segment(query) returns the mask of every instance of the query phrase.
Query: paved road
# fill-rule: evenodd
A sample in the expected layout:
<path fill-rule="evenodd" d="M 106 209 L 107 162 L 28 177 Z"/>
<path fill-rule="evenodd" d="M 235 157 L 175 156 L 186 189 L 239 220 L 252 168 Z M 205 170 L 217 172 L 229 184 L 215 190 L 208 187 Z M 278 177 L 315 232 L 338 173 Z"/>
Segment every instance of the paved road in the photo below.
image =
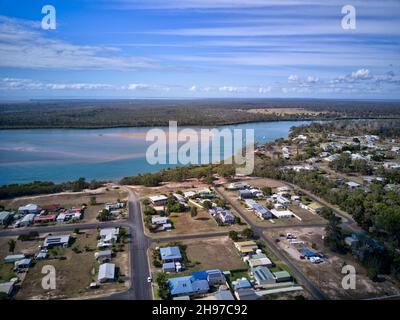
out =
<path fill-rule="evenodd" d="M 216 192 L 228 203 L 235 209 L 248 224 L 254 232 L 256 236 L 264 240 L 269 248 L 278 258 L 289 266 L 293 274 L 300 284 L 304 285 L 315 298 L 322 300 L 326 300 L 327 298 L 312 282 L 308 280 L 305 274 L 299 269 L 295 266 L 287 256 L 283 254 L 279 248 L 277 248 L 276 244 L 267 237 L 265 235 L 263 232 L 268 228 L 266 227 L 261 227 L 254 224 L 252 222 L 243 211 L 243 210 L 231 202 L 229 198 L 225 196 L 225 194 L 221 192 L 215 187 Z M 299 225 L 303 228 L 304 226 Z M 288 228 L 288 226 L 285 227 Z"/>
<path fill-rule="evenodd" d="M 140 204 L 135 194 L 128 188 L 124 188 L 129 194 L 128 206 L 129 214 L 127 224 L 130 230 L 131 240 L 129 244 L 130 256 L 130 271 L 131 279 L 130 288 L 125 292 L 115 294 L 105 298 L 105 299 L 120 300 L 152 300 L 151 284 L 147 283 L 147 278 L 149 275 L 149 267 L 147 253 L 149 247 L 151 243 L 151 239 L 144 234 Z"/>

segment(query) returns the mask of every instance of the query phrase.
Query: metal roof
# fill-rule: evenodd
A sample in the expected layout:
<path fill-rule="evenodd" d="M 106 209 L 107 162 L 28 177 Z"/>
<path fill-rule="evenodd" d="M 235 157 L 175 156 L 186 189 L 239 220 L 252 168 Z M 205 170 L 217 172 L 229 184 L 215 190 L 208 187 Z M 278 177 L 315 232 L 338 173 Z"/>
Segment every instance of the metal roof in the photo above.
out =
<path fill-rule="evenodd" d="M 182 258 L 179 247 L 177 246 L 173 246 L 175 247 L 168 247 L 160 248 L 160 252 L 161 258 L 162 260 L 175 259 L 182 259 Z"/>
<path fill-rule="evenodd" d="M 109 263 L 103 263 L 105 264 L 101 264 L 99 268 L 98 280 L 101 281 L 101 280 L 114 279 L 115 275 L 115 264 Z"/>

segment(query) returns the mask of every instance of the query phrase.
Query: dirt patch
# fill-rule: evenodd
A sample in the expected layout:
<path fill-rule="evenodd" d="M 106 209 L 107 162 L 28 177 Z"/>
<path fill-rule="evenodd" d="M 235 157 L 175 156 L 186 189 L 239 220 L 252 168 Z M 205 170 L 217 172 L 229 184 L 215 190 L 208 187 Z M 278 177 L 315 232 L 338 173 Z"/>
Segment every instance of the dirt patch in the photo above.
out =
<path fill-rule="evenodd" d="M 88 288 L 90 283 L 97 281 L 98 264 L 95 260 L 94 253 L 96 251 L 97 235 L 97 230 L 89 230 L 73 236 L 74 240 L 72 246 L 61 250 L 59 255 L 62 259 L 51 256 L 47 260 L 35 261 L 26 274 L 16 297 L 18 299 L 68 299 L 78 297 L 84 298 L 95 295 L 108 294 L 119 291 L 124 291 L 127 287 L 127 283 L 114 282 L 105 284 L 94 290 Z M 47 290 L 43 289 L 41 284 L 44 276 L 41 269 L 46 265 L 54 266 L 56 273 L 56 290 Z M 37 253 L 39 245 L 43 243 L 42 240 L 28 241 L 23 242 L 18 240 L 15 252 L 22 252 L 26 254 L 33 254 Z M 112 259 L 112 263 L 115 263 L 117 267 L 121 267 L 120 273 L 127 274 L 126 251 L 121 252 L 117 252 L 116 256 Z M 4 249 L 6 242 L 10 239 L 1 238 L 1 257 L 8 254 Z M 73 250 L 77 246 L 80 252 L 78 253 Z"/>
<path fill-rule="evenodd" d="M 340 255 L 331 251 L 324 245 L 322 237 L 325 228 L 319 227 L 314 228 L 298 228 L 264 232 L 267 236 L 273 240 L 279 239 L 278 245 L 285 253 L 296 265 L 300 269 L 305 273 L 307 277 L 331 299 L 361 299 L 396 294 L 400 294 L 400 287 L 398 283 L 386 276 L 385 281 L 377 283 L 372 281 L 367 277 L 365 268 L 360 265 L 352 255 Z M 297 249 L 302 244 L 290 244 L 284 237 L 280 237 L 280 234 L 285 234 L 289 232 L 297 236 L 297 240 L 304 241 L 304 246 L 320 253 L 324 254 L 326 258 L 324 262 L 320 264 L 314 264 L 307 260 L 300 259 L 300 255 Z M 343 265 L 351 265 L 355 267 L 356 271 L 356 290 L 345 290 L 342 286 L 342 281 L 344 274 L 341 273 Z"/>
<path fill-rule="evenodd" d="M 64 208 L 77 207 L 81 206 L 83 203 L 88 205 L 82 220 L 79 220 L 79 223 L 90 223 L 97 222 L 96 218 L 98 214 L 98 211 L 104 208 L 104 204 L 108 202 L 116 202 L 118 198 L 122 201 L 127 200 L 128 196 L 127 192 L 121 189 L 115 189 L 99 188 L 99 189 L 82 192 L 73 193 L 69 192 L 48 195 L 14 198 L 16 199 L 2 201 L 1 204 L 8 208 L 15 210 L 19 207 L 27 204 L 28 203 L 35 203 L 41 206 L 57 204 Z M 95 205 L 90 205 L 90 199 L 95 195 L 97 204 Z"/>

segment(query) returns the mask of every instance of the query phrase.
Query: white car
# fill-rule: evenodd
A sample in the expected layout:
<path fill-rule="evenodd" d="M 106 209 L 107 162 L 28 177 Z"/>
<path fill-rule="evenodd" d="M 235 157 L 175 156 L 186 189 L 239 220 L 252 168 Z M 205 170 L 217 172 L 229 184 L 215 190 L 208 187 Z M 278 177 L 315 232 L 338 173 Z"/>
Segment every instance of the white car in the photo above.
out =
<path fill-rule="evenodd" d="M 148 276 L 150 277 L 147 277 L 147 282 L 150 283 L 152 282 L 152 277 Z"/>

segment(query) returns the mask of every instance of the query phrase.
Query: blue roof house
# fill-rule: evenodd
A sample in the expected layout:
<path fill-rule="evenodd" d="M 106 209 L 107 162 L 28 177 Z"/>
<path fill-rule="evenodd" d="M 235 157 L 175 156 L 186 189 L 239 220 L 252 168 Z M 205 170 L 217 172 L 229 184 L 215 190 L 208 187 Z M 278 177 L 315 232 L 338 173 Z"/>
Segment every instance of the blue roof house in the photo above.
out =
<path fill-rule="evenodd" d="M 173 246 L 175 247 L 168 247 L 160 248 L 160 253 L 161 259 L 163 263 L 170 262 L 175 262 L 180 261 L 182 260 L 182 256 L 180 252 L 180 250 L 178 246 Z"/>
<path fill-rule="evenodd" d="M 172 296 L 178 296 L 193 295 L 205 293 L 209 292 L 209 286 L 207 280 L 199 280 L 192 276 L 187 276 L 183 277 L 170 278 L 168 281 L 168 285 Z"/>

